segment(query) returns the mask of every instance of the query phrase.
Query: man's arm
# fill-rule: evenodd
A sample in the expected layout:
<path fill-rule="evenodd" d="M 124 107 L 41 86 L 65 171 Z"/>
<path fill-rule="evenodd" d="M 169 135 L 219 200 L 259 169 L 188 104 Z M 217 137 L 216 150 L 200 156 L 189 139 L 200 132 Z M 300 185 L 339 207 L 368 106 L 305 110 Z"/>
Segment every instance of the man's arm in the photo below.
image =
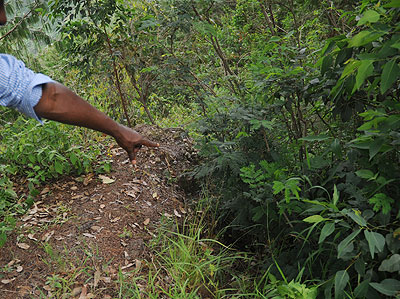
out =
<path fill-rule="evenodd" d="M 143 137 L 135 131 L 129 128 L 119 124 L 114 121 L 106 115 L 95 108 L 81 98 L 69 89 L 61 84 L 57 83 L 48 83 L 43 86 L 42 98 L 34 108 L 37 115 L 44 118 L 68 124 L 86 127 L 92 129 L 99 131 L 114 137 L 118 144 L 126 150 L 132 163 L 136 165 L 136 155 L 142 145 L 150 147 L 156 147 L 160 145 L 150 141 Z"/>

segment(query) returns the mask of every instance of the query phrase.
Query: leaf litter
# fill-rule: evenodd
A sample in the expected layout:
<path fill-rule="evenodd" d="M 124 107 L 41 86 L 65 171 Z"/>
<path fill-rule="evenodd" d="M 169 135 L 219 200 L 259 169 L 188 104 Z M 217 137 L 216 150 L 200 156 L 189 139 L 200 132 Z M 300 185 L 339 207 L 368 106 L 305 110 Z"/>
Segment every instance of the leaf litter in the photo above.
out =
<path fill-rule="evenodd" d="M 186 211 L 183 207 L 184 203 L 184 194 L 178 186 L 171 184 L 165 172 L 176 178 L 187 169 L 191 167 L 191 157 L 197 155 L 190 140 L 182 137 L 186 134 L 180 129 L 162 129 L 144 125 L 135 130 L 163 145 L 159 150 L 142 148 L 139 154 L 136 168 L 120 163 L 126 159 L 126 153 L 116 146 L 112 150 L 114 159 L 112 173 L 96 175 L 91 173 L 76 177 L 67 177 L 44 187 L 33 206 L 18 222 L 21 232 L 10 234 L 6 244 L 0 251 L 0 269 L 9 268 L 11 272 L 1 270 L 0 274 L 1 280 L 0 299 L 15 298 L 15 294 L 38 298 L 43 294 L 54 296 L 55 289 L 49 288 L 48 279 L 55 276 L 73 282 L 68 288 L 75 298 L 112 298 L 118 296 L 118 287 L 113 283 L 117 278 L 118 271 L 123 270 L 128 275 L 133 269 L 140 275 L 146 276 L 149 267 L 144 266 L 154 258 L 145 244 L 154 236 L 161 217 L 174 218 L 182 218 Z M 65 260 L 66 269 L 57 270 L 57 259 Z M 128 227 L 130 234 L 125 234 Z M 19 238 L 19 233 L 25 237 Z M 144 284 L 140 288 L 147 288 Z M 119 236 L 125 235 L 123 239 Z"/>

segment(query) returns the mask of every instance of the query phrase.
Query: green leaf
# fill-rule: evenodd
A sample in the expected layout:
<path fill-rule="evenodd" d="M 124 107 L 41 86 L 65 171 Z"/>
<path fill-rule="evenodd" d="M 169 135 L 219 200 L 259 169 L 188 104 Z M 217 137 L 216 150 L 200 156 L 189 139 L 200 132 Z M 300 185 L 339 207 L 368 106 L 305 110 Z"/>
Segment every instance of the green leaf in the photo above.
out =
<path fill-rule="evenodd" d="M 393 254 L 390 258 L 383 261 L 378 269 L 380 271 L 392 272 L 396 272 L 400 271 L 400 255 L 398 254 Z"/>
<path fill-rule="evenodd" d="M 367 44 L 376 40 L 386 33 L 385 32 L 379 31 L 374 31 L 364 30 L 366 31 L 362 31 L 353 37 L 349 43 L 349 47 L 359 47 Z"/>
<path fill-rule="evenodd" d="M 377 252 L 377 253 L 382 251 L 384 247 L 385 243 L 385 239 L 384 236 L 379 233 L 373 232 L 367 231 L 369 230 L 364 230 L 364 234 L 369 246 L 371 257 L 374 258 L 374 253 Z"/>
<path fill-rule="evenodd" d="M 347 247 L 352 241 L 361 231 L 361 229 L 359 229 L 353 232 L 343 240 L 339 243 L 338 248 L 338 258 L 341 258 L 345 252 L 345 250 Z"/>
<path fill-rule="evenodd" d="M 317 223 L 327 220 L 327 219 L 319 215 L 313 215 L 311 216 L 310 216 L 304 219 L 303 221 L 309 223 Z"/>
<path fill-rule="evenodd" d="M 361 178 L 365 179 L 369 179 L 373 177 L 374 175 L 374 173 L 372 171 L 365 169 L 361 170 L 360 170 L 356 172 L 356 175 Z"/>
<path fill-rule="evenodd" d="M 389 3 L 384 5 L 383 7 L 388 8 L 399 8 L 400 6 L 400 0 L 393 0 Z"/>
<path fill-rule="evenodd" d="M 281 191 L 285 189 L 285 185 L 282 182 L 278 181 L 274 181 L 273 184 L 273 191 L 274 189 L 273 194 L 275 195 L 279 194 Z"/>
<path fill-rule="evenodd" d="M 400 51 L 400 42 L 396 43 L 390 46 L 393 48 L 399 49 Z"/>
<path fill-rule="evenodd" d="M 71 152 L 70 155 L 70 159 L 72 164 L 75 165 L 76 165 L 77 160 L 78 162 L 78 157 L 74 154 L 76 153 Z"/>
<path fill-rule="evenodd" d="M 346 67 L 345 67 L 341 76 L 339 79 L 340 80 L 347 77 L 353 73 L 354 73 L 356 69 L 358 69 L 361 64 L 361 61 L 357 60 L 349 60 L 347 63 Z"/>
<path fill-rule="evenodd" d="M 328 55 L 324 57 L 322 61 L 321 70 L 321 74 L 324 75 L 332 65 L 333 63 L 333 59 L 331 55 Z"/>
<path fill-rule="evenodd" d="M 342 271 L 338 271 L 335 276 L 335 298 L 341 298 L 344 292 L 344 290 L 346 286 L 349 281 L 349 276 L 346 270 L 340 270 Z"/>
<path fill-rule="evenodd" d="M 333 200 L 333 205 L 336 206 L 339 199 L 339 194 L 335 183 L 334 187 Z"/>
<path fill-rule="evenodd" d="M 327 237 L 333 233 L 335 229 L 335 225 L 334 222 L 329 222 L 324 225 L 321 231 L 320 237 L 319 238 L 319 242 L 317 243 L 321 244 Z"/>
<path fill-rule="evenodd" d="M 397 63 L 395 59 L 392 59 L 383 66 L 383 69 L 381 79 L 381 89 L 380 87 L 381 94 L 384 94 L 393 84 L 399 77 L 400 75 L 400 68 Z"/>
<path fill-rule="evenodd" d="M 56 160 L 54 167 L 55 165 L 55 169 L 57 173 L 62 174 L 63 174 L 63 165 L 57 161 Z"/>
<path fill-rule="evenodd" d="M 394 200 L 383 193 L 378 193 L 373 196 L 373 197 L 369 199 L 369 203 L 374 205 L 373 210 L 376 212 L 382 211 L 383 214 L 387 214 L 390 212 L 391 208 L 391 204 L 395 203 L 394 202 Z"/>
<path fill-rule="evenodd" d="M 369 155 L 371 161 L 375 155 L 380 151 L 384 143 L 384 139 L 382 138 L 376 138 L 376 139 L 372 141 L 369 147 Z"/>
<path fill-rule="evenodd" d="M 360 26 L 366 24 L 367 22 L 371 23 L 375 23 L 375 22 L 379 21 L 380 17 L 380 14 L 373 10 L 369 10 L 365 12 L 363 16 L 362 16 L 357 24 L 357 26 Z"/>
<path fill-rule="evenodd" d="M 356 90 L 360 90 L 359 89 L 364 82 L 366 78 L 367 78 L 372 74 L 374 69 L 373 64 L 374 61 L 372 60 L 362 60 L 357 72 L 356 79 L 356 84 L 355 84 L 352 92 L 354 93 Z"/>
<path fill-rule="evenodd" d="M 362 217 L 359 211 L 355 210 L 356 211 L 347 211 L 346 215 L 348 216 L 359 225 L 365 227 L 367 224 L 366 220 Z"/>
<path fill-rule="evenodd" d="M 358 285 L 354 291 L 355 298 L 365 298 L 368 290 L 369 286 L 370 279 L 366 279 Z"/>
<path fill-rule="evenodd" d="M 370 284 L 374 289 L 383 294 L 389 296 L 395 296 L 400 290 L 400 281 L 399 281 L 395 279 L 386 279 L 379 283 L 370 283 Z"/>

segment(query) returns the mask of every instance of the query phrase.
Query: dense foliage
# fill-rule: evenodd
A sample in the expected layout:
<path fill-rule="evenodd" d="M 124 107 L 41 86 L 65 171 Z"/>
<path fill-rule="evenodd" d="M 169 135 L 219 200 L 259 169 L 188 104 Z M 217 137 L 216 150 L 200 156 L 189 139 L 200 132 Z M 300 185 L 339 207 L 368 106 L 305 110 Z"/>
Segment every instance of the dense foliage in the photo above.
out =
<path fill-rule="evenodd" d="M 163 117 L 174 117 L 172 111 L 187 111 L 189 118 L 201 118 L 193 126 L 203 163 L 190 174 L 201 182 L 210 194 L 224 242 L 258 255 L 259 262 L 253 273 L 259 277 L 254 296 L 289 298 L 313 298 L 317 296 L 328 298 L 376 298 L 380 296 L 394 296 L 400 292 L 400 233 L 399 229 L 400 129 L 400 0 L 331 1 L 205 0 L 159 0 L 155 1 L 99 0 L 90 2 L 51 0 L 46 12 L 58 41 L 37 59 L 51 72 L 88 97 L 90 101 L 120 121 L 133 124 L 139 121 L 160 122 Z M 11 147 L 0 151 L 12 161 L 26 159 L 27 167 L 15 166 L 15 171 L 40 179 L 57 175 L 62 164 L 62 170 L 76 167 L 78 172 L 85 170 L 85 158 L 71 158 L 77 153 L 68 145 L 65 152 L 43 157 L 37 147 L 20 158 L 18 148 L 30 148 L 31 141 L 22 138 Z M 2 171 L 0 183 L 3 210 L 15 197 L 8 176 Z M 1 144 L 10 144 L 14 137 L 5 134 Z M 61 134 L 49 127 L 43 134 Z M 63 149 L 62 139 L 51 144 Z M 42 138 L 36 132 L 31 138 Z M 45 6 L 36 12 L 43 14 Z"/>

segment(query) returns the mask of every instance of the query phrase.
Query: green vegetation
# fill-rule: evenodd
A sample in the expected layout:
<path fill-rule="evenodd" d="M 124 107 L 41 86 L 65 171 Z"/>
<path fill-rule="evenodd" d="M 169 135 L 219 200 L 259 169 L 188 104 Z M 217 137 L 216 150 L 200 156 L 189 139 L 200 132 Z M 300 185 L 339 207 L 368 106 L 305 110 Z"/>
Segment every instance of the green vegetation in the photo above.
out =
<path fill-rule="evenodd" d="M 398 296 L 400 291 L 399 235 L 400 195 L 400 0 L 328 1 L 275 1 L 259 0 L 217 1 L 161 0 L 153 1 L 99 0 L 91 2 L 57 0 L 33 10 L 26 27 L 35 26 L 38 16 L 45 16 L 50 25 L 46 34 L 57 39 L 28 61 L 33 68 L 46 70 L 80 93 L 92 103 L 119 121 L 131 125 L 141 122 L 185 126 L 197 140 L 201 162 L 188 176 L 193 177 L 210 196 L 202 203 L 209 206 L 207 214 L 210 220 L 199 223 L 196 217 L 178 228 L 178 232 L 161 233 L 156 248 L 157 262 L 146 277 L 131 279 L 120 275 L 120 297 L 157 297 L 160 292 L 172 298 L 194 298 L 211 295 L 220 298 L 374 298 Z M 0 244 L 15 224 L 14 214 L 22 213 L 29 201 L 22 201 L 12 189 L 15 175 L 27 177 L 32 187 L 63 174 L 87 172 L 93 166 L 92 162 L 98 153 L 80 142 L 79 134 L 61 125 L 47 123 L 43 129 L 1 109 L 0 170 Z M 141 281 L 153 282 L 165 274 L 174 281 L 169 289 L 142 290 Z M 4 39 L 0 49 L 13 52 L 27 36 L 16 35 Z M 61 285 L 56 276 L 47 281 L 54 287 Z M 13 27 L 12 22 L 0 32 L 5 33 Z M 34 48 L 32 42 L 24 42 L 25 47 Z"/>

